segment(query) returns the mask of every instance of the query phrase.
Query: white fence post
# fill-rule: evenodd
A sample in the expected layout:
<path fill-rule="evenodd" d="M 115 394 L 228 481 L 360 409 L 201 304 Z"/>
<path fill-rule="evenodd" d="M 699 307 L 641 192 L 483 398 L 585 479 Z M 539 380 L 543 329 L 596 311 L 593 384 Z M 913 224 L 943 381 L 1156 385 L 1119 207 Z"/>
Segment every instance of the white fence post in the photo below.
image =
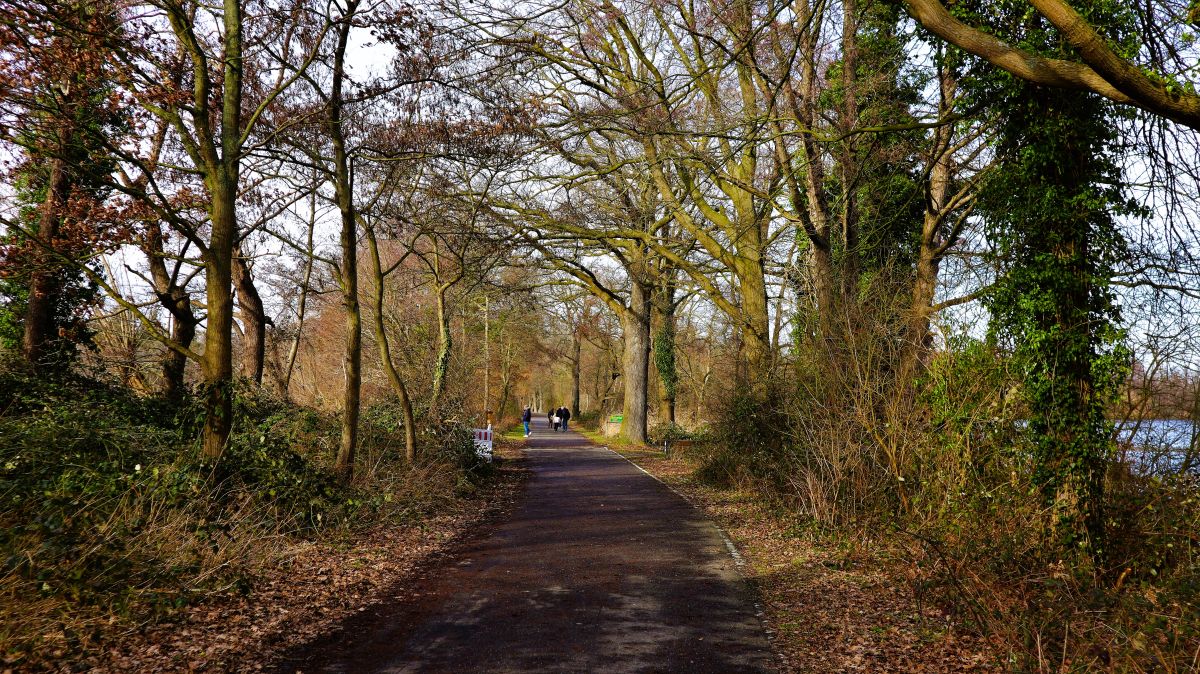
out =
<path fill-rule="evenodd" d="M 474 445 L 476 453 L 490 463 L 493 459 L 493 434 L 492 425 L 488 424 L 487 428 L 483 429 L 473 429 L 474 437 Z"/>

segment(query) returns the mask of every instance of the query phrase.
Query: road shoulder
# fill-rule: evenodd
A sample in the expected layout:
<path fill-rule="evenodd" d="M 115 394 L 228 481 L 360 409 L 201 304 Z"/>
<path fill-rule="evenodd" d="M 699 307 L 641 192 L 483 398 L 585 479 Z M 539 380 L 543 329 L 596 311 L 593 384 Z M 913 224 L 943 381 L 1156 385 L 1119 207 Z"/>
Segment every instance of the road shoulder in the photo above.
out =
<path fill-rule="evenodd" d="M 747 493 L 734 489 L 716 489 L 693 478 L 693 464 L 685 457 L 664 458 L 660 452 L 645 448 L 614 446 L 610 448 L 665 484 L 700 510 L 728 536 L 745 562 L 741 568 L 757 597 L 773 648 L 781 659 L 783 672 L 795 673 L 858 672 L 1003 672 L 992 645 L 958 627 L 954 618 L 934 607 L 917 605 L 901 559 L 888 550 L 832 541 L 813 531 L 795 514 L 771 508 Z"/>

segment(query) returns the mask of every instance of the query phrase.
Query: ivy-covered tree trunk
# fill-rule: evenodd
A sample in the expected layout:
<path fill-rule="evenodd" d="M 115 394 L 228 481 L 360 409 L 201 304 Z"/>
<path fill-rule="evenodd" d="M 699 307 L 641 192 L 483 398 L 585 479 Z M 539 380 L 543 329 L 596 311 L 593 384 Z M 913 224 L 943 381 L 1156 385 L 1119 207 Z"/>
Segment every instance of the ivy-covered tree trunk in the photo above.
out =
<path fill-rule="evenodd" d="M 654 364 L 658 375 L 659 391 L 659 417 L 661 423 L 674 424 L 676 420 L 676 404 L 678 381 L 676 357 L 674 288 L 669 285 L 661 291 L 660 296 L 653 306 L 655 315 L 652 323 L 655 327 L 652 349 Z"/>
<path fill-rule="evenodd" d="M 994 330 L 1011 341 L 1029 409 L 1029 431 L 1034 453 L 1034 481 L 1040 489 L 1064 549 L 1087 549 L 1094 558 L 1102 557 L 1104 540 L 1103 504 L 1105 472 L 1111 448 L 1111 425 L 1104 414 L 1121 381 L 1125 358 L 1116 324 L 1119 315 L 1109 283 L 1115 262 L 1125 247 L 1113 215 L 1130 212 L 1121 192 L 1121 174 L 1114 154 L 1111 107 L 1094 95 L 1018 84 L 1007 106 L 1000 151 L 1003 162 L 985 197 L 999 253 L 1006 269 L 988 302 L 995 319 Z"/>
<path fill-rule="evenodd" d="M 0 39 L 0 50 L 7 54 L 0 78 L 4 83 L 4 108 L 12 125 L 4 134 L 17 161 L 5 177 L 12 190 L 11 211 L 15 218 L 0 239 L 0 251 L 5 269 L 0 284 L 0 342 L 18 349 L 31 366 L 42 371 L 64 369 L 76 360 L 76 344 L 88 341 L 91 331 L 86 322 L 87 308 L 95 298 L 95 287 L 77 265 L 92 257 L 103 243 L 95 237 L 103 233 L 91 220 L 90 204 L 103 201 L 113 165 L 105 144 L 112 141 L 125 115 L 107 99 L 111 82 L 104 66 L 111 50 L 90 35 L 115 31 L 111 7 L 102 2 L 66 1 L 44 5 L 56 9 L 51 15 L 42 14 L 37 4 L 16 3 L 5 15 L 6 35 Z"/>

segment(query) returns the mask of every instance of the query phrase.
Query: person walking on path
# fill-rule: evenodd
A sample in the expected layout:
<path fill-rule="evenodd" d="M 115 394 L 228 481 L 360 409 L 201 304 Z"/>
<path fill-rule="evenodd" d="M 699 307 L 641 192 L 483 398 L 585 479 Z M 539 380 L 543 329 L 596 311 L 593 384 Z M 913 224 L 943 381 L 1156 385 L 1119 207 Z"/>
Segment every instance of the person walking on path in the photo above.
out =
<path fill-rule="evenodd" d="M 556 423 L 555 410 L 551 409 L 548 413 L 548 427 L 553 428 L 557 428 Z"/>
<path fill-rule="evenodd" d="M 525 405 L 522 416 L 522 421 L 524 428 L 526 438 L 530 437 L 530 424 L 532 417 L 531 409 L 529 405 Z"/>
<path fill-rule="evenodd" d="M 571 413 L 568 407 L 563 406 L 559 411 L 561 421 L 562 429 L 565 433 L 568 429 L 568 422 L 571 416 Z"/>

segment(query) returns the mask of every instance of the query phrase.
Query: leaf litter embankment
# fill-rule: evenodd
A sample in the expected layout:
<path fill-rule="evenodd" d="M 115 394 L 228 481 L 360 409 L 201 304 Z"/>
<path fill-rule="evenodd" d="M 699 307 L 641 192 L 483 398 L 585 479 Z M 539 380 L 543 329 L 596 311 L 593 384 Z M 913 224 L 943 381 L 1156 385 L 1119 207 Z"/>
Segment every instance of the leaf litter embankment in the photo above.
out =
<path fill-rule="evenodd" d="M 380 602 L 404 600 L 414 579 L 481 526 L 506 513 L 522 492 L 523 475 L 518 449 L 498 449 L 503 464 L 491 485 L 468 498 L 455 501 L 435 516 L 418 523 L 382 524 L 347 539 L 300 543 L 284 556 L 273 577 L 265 580 L 249 597 L 230 596 L 187 610 L 178 623 L 157 625 L 143 632 L 129 634 L 115 648 L 89 662 L 99 669 L 126 672 L 244 672 L 270 669 L 286 651 L 336 630 L 341 621 Z"/>
<path fill-rule="evenodd" d="M 998 650 L 986 640 L 958 627 L 953 616 L 937 607 L 918 603 L 906 565 L 890 556 L 886 547 L 834 541 L 812 534 L 795 514 L 776 511 L 743 491 L 710 487 L 693 478 L 694 467 L 683 457 L 664 458 L 661 453 L 646 449 L 620 448 L 622 454 L 664 482 L 702 510 L 726 532 L 747 562 L 743 570 L 755 589 L 784 672 L 799 674 L 913 672 L 979 673 L 1003 671 Z"/>
<path fill-rule="evenodd" d="M 511 508 L 522 491 L 525 475 L 519 447 L 514 443 L 496 443 L 500 469 L 485 487 L 466 497 L 450 501 L 423 520 L 380 524 L 352 534 L 291 543 L 272 570 L 262 573 L 248 594 L 229 593 L 182 610 L 170 620 L 116 634 L 102 651 L 41 664 L 45 671 L 140 672 L 237 672 L 270 670 L 287 651 L 337 630 L 341 621 L 378 603 L 405 599 L 420 590 L 419 576 L 482 526 L 500 517 Z"/>

